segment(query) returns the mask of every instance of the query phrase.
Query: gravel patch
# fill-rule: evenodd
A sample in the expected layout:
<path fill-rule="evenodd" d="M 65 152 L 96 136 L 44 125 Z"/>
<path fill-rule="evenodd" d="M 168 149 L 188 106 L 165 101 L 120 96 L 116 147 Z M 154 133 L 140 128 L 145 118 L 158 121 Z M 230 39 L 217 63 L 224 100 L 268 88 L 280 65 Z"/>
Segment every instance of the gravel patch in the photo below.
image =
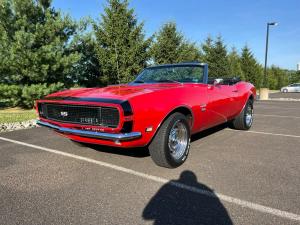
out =
<path fill-rule="evenodd" d="M 15 130 L 26 129 L 37 127 L 39 126 L 36 123 L 36 119 L 32 119 L 32 120 L 23 121 L 21 122 L 5 123 L 0 123 L 0 132 L 6 132 Z"/>

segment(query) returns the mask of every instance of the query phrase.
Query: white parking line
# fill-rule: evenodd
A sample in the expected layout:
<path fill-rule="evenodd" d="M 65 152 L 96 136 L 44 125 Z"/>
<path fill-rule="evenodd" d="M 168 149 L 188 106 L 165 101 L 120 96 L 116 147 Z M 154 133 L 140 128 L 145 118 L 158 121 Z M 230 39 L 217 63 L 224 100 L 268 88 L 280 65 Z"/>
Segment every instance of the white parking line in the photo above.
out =
<path fill-rule="evenodd" d="M 283 118 L 287 118 L 300 119 L 300 117 L 294 116 L 287 116 L 279 115 L 265 114 L 259 114 L 255 113 L 254 116 L 258 116 L 269 117 L 274 117 Z"/>
<path fill-rule="evenodd" d="M 226 130 L 238 132 L 251 133 L 260 134 L 267 135 L 278 136 L 289 137 L 296 138 L 300 138 L 300 136 L 296 135 L 283 134 L 279 133 L 272 133 L 268 132 L 254 131 L 250 130 L 246 131 L 237 130 L 228 128 Z"/>
<path fill-rule="evenodd" d="M 164 184 L 169 183 L 174 186 L 178 188 L 182 189 L 210 197 L 214 198 L 218 198 L 221 200 L 244 207 L 264 213 L 271 214 L 280 217 L 296 221 L 300 221 L 300 215 L 265 206 L 247 201 L 229 196 L 219 193 L 215 193 L 191 186 L 177 182 L 171 181 L 167 179 L 136 171 L 123 167 L 101 161 L 96 160 L 85 157 L 80 156 L 44 147 L 26 143 L 11 139 L 0 137 L 0 141 L 1 140 L 28 147 L 52 153 L 71 158 L 91 163 L 104 167 L 129 174 L 149 180 Z"/>

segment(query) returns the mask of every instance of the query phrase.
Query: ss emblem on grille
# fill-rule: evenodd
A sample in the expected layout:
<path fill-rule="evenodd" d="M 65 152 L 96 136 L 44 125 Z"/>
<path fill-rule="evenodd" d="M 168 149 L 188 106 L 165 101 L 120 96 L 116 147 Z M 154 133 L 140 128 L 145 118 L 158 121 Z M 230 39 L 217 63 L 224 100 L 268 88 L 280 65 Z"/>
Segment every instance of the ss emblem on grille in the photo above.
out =
<path fill-rule="evenodd" d="M 67 117 L 68 116 L 68 112 L 64 111 L 60 112 L 60 115 L 63 117 Z"/>

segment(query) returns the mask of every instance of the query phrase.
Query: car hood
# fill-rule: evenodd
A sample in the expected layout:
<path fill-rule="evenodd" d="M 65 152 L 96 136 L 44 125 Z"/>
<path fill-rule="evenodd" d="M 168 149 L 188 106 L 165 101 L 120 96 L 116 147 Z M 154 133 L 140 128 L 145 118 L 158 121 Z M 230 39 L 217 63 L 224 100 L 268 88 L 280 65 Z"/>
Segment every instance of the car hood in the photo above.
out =
<path fill-rule="evenodd" d="M 182 84 L 172 83 L 166 83 L 162 84 L 143 84 L 133 85 L 129 84 L 123 85 L 115 85 L 102 88 L 82 88 L 66 90 L 54 93 L 47 96 L 47 98 L 52 97 L 63 97 L 86 98 L 102 98 L 117 99 L 126 100 L 136 96 L 145 94 L 166 89 L 175 88 L 179 88 L 183 86 Z"/>

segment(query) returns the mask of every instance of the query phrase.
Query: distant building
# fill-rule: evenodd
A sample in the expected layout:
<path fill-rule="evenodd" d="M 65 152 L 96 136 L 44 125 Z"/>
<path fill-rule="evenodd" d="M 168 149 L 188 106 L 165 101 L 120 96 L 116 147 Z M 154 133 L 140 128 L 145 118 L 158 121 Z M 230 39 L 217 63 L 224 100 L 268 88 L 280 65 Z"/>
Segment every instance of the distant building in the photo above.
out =
<path fill-rule="evenodd" d="M 300 61 L 297 65 L 297 71 L 300 71 Z"/>

